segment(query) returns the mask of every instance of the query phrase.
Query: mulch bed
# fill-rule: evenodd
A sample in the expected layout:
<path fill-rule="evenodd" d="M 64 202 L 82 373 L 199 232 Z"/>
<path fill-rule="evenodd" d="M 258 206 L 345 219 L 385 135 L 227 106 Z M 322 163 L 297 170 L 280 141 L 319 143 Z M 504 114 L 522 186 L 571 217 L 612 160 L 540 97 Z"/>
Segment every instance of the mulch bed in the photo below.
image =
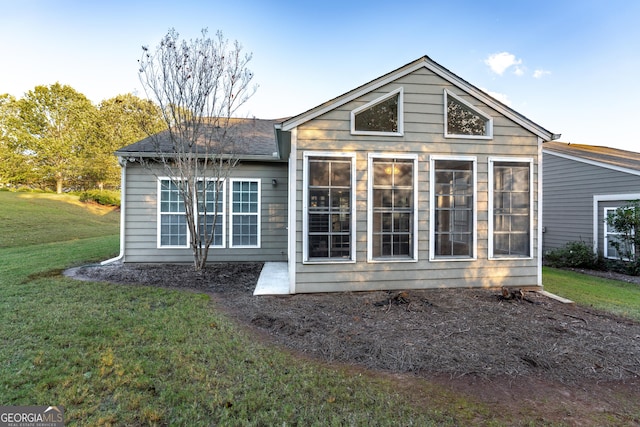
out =
<path fill-rule="evenodd" d="M 640 378 L 640 323 L 588 308 L 564 304 L 532 292 L 527 292 L 523 298 L 505 299 L 499 290 L 471 289 L 453 289 L 331 293 L 284 296 L 252 296 L 262 263 L 233 264 L 212 264 L 204 272 L 196 273 L 191 265 L 128 265 L 88 266 L 75 269 L 69 274 L 77 278 L 193 290 L 210 294 L 218 306 L 232 317 L 286 348 L 324 361 L 352 364 L 372 369 L 423 376 L 445 376 L 452 379 L 470 376 L 488 380 L 500 378 L 534 378 L 568 385 L 589 382 L 637 382 Z"/>

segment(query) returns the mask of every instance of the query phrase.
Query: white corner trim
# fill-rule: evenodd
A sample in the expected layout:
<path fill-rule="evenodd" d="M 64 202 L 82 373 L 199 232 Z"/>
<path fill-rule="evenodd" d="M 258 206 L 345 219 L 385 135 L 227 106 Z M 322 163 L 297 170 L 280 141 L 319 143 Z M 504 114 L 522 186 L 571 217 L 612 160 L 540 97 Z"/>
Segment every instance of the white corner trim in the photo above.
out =
<path fill-rule="evenodd" d="M 297 203 L 296 198 L 297 176 L 296 172 L 297 166 L 297 128 L 291 129 L 291 146 L 289 155 L 288 174 L 288 260 L 289 294 L 296 294 L 296 237 L 297 233 L 296 224 L 296 209 Z"/>

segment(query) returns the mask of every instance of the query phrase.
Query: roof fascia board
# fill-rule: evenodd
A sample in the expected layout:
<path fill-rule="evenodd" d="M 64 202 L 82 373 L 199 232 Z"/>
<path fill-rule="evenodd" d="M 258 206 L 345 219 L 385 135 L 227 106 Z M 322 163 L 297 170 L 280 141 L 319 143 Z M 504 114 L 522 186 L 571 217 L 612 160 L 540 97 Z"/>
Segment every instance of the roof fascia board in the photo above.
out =
<path fill-rule="evenodd" d="M 409 74 L 421 68 L 425 68 L 481 101 L 531 132 L 547 141 L 556 139 L 561 136 L 552 133 L 531 121 L 493 98 L 489 95 L 425 56 L 399 69 L 343 95 L 334 100 L 284 122 L 282 126 L 283 130 L 290 130 L 304 123 L 343 105 L 357 98 Z"/>
<path fill-rule="evenodd" d="M 250 161 L 273 162 L 282 162 L 286 163 L 287 159 L 282 159 L 277 156 L 261 155 L 221 155 L 223 156 L 213 155 L 209 157 L 220 157 L 224 159 L 236 159 L 242 161 Z M 178 156 L 167 154 L 159 155 L 158 153 L 138 152 L 128 152 L 116 151 L 114 155 L 126 159 L 133 159 L 135 160 L 143 158 L 150 159 L 158 159 L 162 157 L 167 158 L 174 158 Z M 204 158 L 204 156 L 200 156 L 200 158 Z"/>
<path fill-rule="evenodd" d="M 543 154 L 547 154 L 556 156 L 562 158 L 579 162 L 595 166 L 601 167 L 619 172 L 625 173 L 633 175 L 640 176 L 640 170 L 636 170 L 617 166 L 609 164 L 604 162 L 600 162 L 595 160 L 585 159 L 577 156 L 561 153 L 556 152 L 549 149 L 543 149 Z"/>

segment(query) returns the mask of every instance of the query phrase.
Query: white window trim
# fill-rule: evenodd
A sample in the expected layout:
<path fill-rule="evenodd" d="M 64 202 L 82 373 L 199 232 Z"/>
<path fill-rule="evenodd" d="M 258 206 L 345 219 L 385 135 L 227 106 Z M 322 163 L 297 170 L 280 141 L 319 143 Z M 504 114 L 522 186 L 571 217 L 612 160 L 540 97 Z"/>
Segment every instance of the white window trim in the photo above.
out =
<path fill-rule="evenodd" d="M 173 178 L 165 176 L 162 176 L 157 178 L 157 191 L 156 195 L 157 199 L 157 216 L 156 221 L 157 249 L 174 249 L 178 248 L 182 249 L 191 247 L 191 234 L 189 228 L 187 227 L 186 245 L 161 245 L 161 202 L 160 197 L 162 186 L 162 181 L 171 181 L 175 182 L 181 180 L 181 178 Z M 211 245 L 210 248 L 225 248 L 226 236 L 226 196 L 227 194 L 226 183 L 224 179 L 222 179 L 223 183 L 223 201 L 222 199 L 223 212 L 217 214 L 222 215 L 222 245 Z M 218 181 L 214 178 L 209 178 L 205 181 Z M 197 211 L 197 206 L 193 211 Z M 208 213 L 208 215 L 213 215 L 213 213 Z"/>
<path fill-rule="evenodd" d="M 156 199 L 157 197 L 157 208 L 156 229 L 157 241 L 156 239 L 158 249 L 170 249 L 179 248 L 181 249 L 190 247 L 190 232 L 187 226 L 186 245 L 162 245 L 162 228 L 161 219 L 163 214 L 161 210 L 161 203 L 162 181 L 168 181 L 177 182 L 182 180 L 178 178 L 173 178 L 166 176 L 161 176 L 163 177 L 158 177 L 157 182 Z M 176 214 L 175 212 L 171 213 L 170 212 L 164 214 Z M 186 217 L 186 213 L 181 214 Z"/>
<path fill-rule="evenodd" d="M 302 207 L 302 235 L 303 257 L 303 264 L 333 264 L 356 263 L 356 206 L 356 169 L 355 165 L 356 153 L 340 152 L 329 152 L 305 151 L 303 154 L 303 184 Z M 351 162 L 351 208 L 350 217 L 351 221 L 350 226 L 350 255 L 349 259 L 328 258 L 327 260 L 316 258 L 309 259 L 308 246 L 308 234 L 309 230 L 308 221 L 308 181 L 309 159 L 317 157 L 340 158 L 348 158 Z"/>
<path fill-rule="evenodd" d="M 477 158 L 474 156 L 458 156 L 432 155 L 430 158 L 430 217 L 429 260 L 434 262 L 463 261 L 470 261 L 477 260 Z M 473 165 L 472 180 L 473 178 L 473 221 L 472 232 L 473 244 L 471 257 L 454 256 L 446 257 L 437 257 L 435 254 L 435 160 L 444 160 L 471 161 Z"/>
<path fill-rule="evenodd" d="M 444 138 L 450 138 L 469 139 L 488 140 L 493 139 L 493 119 L 490 115 L 485 113 L 478 108 L 446 89 L 444 89 Z M 476 113 L 487 120 L 487 135 L 468 135 L 452 134 L 448 132 L 448 97 L 450 96 Z"/>
<path fill-rule="evenodd" d="M 614 212 L 619 208 L 615 207 L 603 207 L 603 248 L 604 258 L 609 259 L 617 260 L 630 261 L 626 258 L 624 258 L 613 256 L 608 255 L 608 243 L 609 241 L 608 236 L 621 236 L 625 233 L 615 232 L 611 233 L 607 233 L 607 218 L 609 212 Z M 631 246 L 631 253 L 635 255 L 635 247 Z"/>
<path fill-rule="evenodd" d="M 418 198 L 418 154 L 384 153 L 368 153 L 368 172 L 367 205 L 367 262 L 372 263 L 385 263 L 414 262 L 418 262 L 418 207 L 419 203 Z M 374 258 L 373 253 L 373 161 L 376 159 L 404 159 L 413 161 L 413 199 L 414 203 L 413 210 L 413 222 L 412 226 L 413 234 L 413 239 L 412 256 L 405 258 Z"/>
<path fill-rule="evenodd" d="M 593 221 L 592 219 L 593 230 L 592 234 L 593 238 L 593 250 L 595 254 L 598 254 L 599 242 L 599 228 L 598 230 L 599 222 L 598 220 L 599 204 L 601 202 L 617 201 L 621 202 L 640 199 L 640 193 L 629 193 L 625 194 L 609 194 L 601 195 L 603 194 L 593 196 Z"/>
<path fill-rule="evenodd" d="M 261 248 L 261 222 L 262 218 L 261 211 L 262 208 L 261 203 L 261 195 L 262 183 L 260 178 L 231 178 L 229 186 L 229 196 L 228 198 L 229 202 L 228 206 L 229 222 L 229 248 Z M 233 186 L 234 182 L 258 182 L 258 192 L 257 211 L 255 214 L 251 213 L 234 213 L 233 208 Z M 257 216 L 257 245 L 234 245 L 233 240 L 233 229 L 234 217 L 240 215 L 253 215 Z"/>
<path fill-rule="evenodd" d="M 401 87 L 389 93 L 375 99 L 351 111 L 351 135 L 392 136 L 404 136 L 404 128 L 403 121 L 404 123 L 403 92 L 403 87 Z M 397 132 L 362 131 L 355 130 L 355 116 L 359 113 L 380 103 L 385 101 L 390 98 L 395 96 L 399 93 L 398 102 L 398 128 Z"/>
<path fill-rule="evenodd" d="M 489 157 L 488 162 L 488 185 L 489 189 L 488 206 L 488 259 L 493 260 L 522 260 L 533 259 L 534 255 L 533 249 L 534 241 L 534 225 L 535 221 L 534 212 L 534 162 L 533 158 L 506 157 Z M 494 205 L 493 201 L 494 195 L 494 177 L 493 168 L 495 162 L 510 162 L 529 163 L 529 175 L 530 209 L 529 256 L 494 256 L 494 243 L 493 239 L 494 229 Z"/>

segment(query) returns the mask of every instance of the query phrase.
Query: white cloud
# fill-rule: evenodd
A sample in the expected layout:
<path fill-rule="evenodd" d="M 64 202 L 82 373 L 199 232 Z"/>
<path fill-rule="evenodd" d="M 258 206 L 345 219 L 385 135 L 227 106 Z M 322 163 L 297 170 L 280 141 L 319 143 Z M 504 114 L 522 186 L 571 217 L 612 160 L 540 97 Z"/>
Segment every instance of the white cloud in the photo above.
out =
<path fill-rule="evenodd" d="M 533 77 L 537 79 L 539 79 L 547 75 L 551 74 L 551 71 L 549 71 L 541 69 L 538 69 L 534 71 Z"/>
<path fill-rule="evenodd" d="M 511 101 L 506 94 L 490 91 L 484 88 L 479 88 L 483 91 L 499 101 L 508 106 L 511 107 Z"/>
<path fill-rule="evenodd" d="M 522 59 L 517 59 L 513 54 L 506 52 L 499 52 L 491 55 L 484 61 L 490 68 L 493 72 L 499 75 L 503 75 L 504 72 L 511 67 L 514 66 L 516 67 L 515 71 L 516 75 L 520 75 L 524 74 L 524 69 L 518 66 L 522 64 Z"/>

